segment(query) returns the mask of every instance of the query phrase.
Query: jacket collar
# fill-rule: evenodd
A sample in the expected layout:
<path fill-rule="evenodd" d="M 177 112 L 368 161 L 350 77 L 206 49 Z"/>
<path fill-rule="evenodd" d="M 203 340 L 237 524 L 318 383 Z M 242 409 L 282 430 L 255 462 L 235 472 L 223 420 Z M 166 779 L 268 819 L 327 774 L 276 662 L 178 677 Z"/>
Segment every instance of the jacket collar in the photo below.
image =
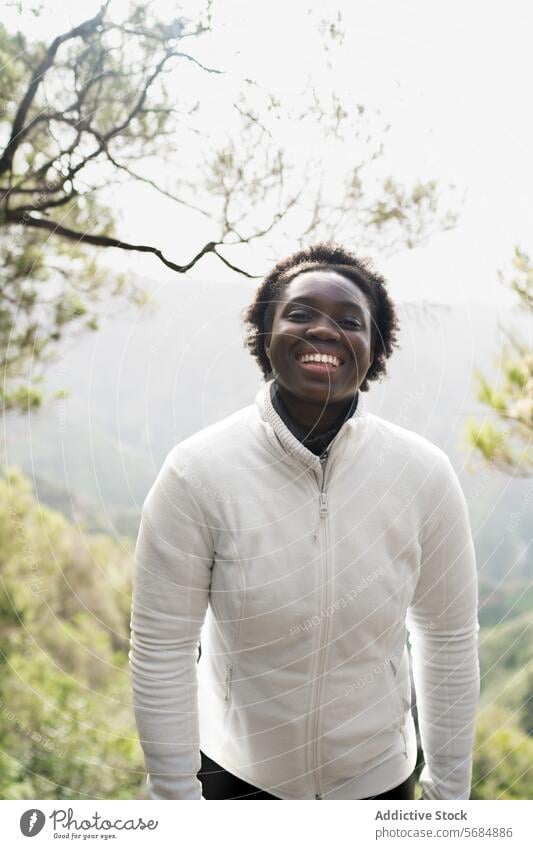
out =
<path fill-rule="evenodd" d="M 272 443 L 283 449 L 284 454 L 289 455 L 301 466 L 321 470 L 320 458 L 311 452 L 289 429 L 272 404 L 271 393 L 271 387 L 274 377 L 264 383 L 256 393 L 255 402 L 261 417 L 270 427 L 267 431 Z M 328 447 L 328 456 L 333 457 L 349 438 L 351 432 L 359 433 L 365 429 L 369 415 L 363 394 L 359 390 L 357 404 L 354 412 L 349 415 Z"/>
<path fill-rule="evenodd" d="M 360 393 L 356 392 L 354 396 L 345 408 L 343 413 L 327 431 L 316 434 L 310 433 L 307 428 L 300 427 L 292 418 L 280 394 L 278 385 L 275 379 L 270 386 L 270 394 L 273 406 L 288 428 L 298 440 L 302 443 L 315 455 L 321 455 L 332 441 L 346 420 L 353 415 L 358 402 Z"/>

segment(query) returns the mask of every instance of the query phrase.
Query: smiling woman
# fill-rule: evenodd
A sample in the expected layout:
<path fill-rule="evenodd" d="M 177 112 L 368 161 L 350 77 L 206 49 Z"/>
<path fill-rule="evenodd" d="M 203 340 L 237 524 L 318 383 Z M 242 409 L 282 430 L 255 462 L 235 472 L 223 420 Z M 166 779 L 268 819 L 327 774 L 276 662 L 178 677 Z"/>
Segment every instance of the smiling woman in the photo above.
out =
<path fill-rule="evenodd" d="M 409 631 L 420 734 L 426 762 L 419 777 L 424 799 L 469 799 L 475 720 L 479 696 L 477 576 L 466 502 L 447 454 L 424 438 L 368 412 L 362 395 L 386 370 L 386 362 L 397 343 L 398 321 L 384 281 L 370 266 L 341 247 L 322 242 L 280 261 L 265 279 L 243 317 L 247 325 L 245 343 L 266 378 L 253 403 L 180 442 L 171 451 L 145 500 L 136 548 L 130 658 L 136 718 L 148 773 L 148 791 L 152 799 L 413 799 L 417 745 L 411 694 Z"/>

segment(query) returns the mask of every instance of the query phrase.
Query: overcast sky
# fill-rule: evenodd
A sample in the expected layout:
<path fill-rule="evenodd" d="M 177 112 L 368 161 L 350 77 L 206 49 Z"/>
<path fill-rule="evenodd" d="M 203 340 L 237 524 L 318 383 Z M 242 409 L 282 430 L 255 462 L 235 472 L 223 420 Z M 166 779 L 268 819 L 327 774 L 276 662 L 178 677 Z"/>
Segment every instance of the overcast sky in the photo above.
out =
<path fill-rule="evenodd" d="M 325 4 L 312 0 L 246 0 L 214 0 L 215 40 L 209 45 L 212 61 L 222 63 L 233 86 L 240 75 L 251 77 L 275 92 L 296 91 L 316 65 L 317 85 L 332 83 L 339 93 L 348 91 L 369 108 L 379 108 L 390 125 L 382 174 L 394 174 L 401 181 L 435 178 L 444 185 L 454 183 L 461 202 L 457 229 L 434 236 L 428 245 L 378 260 L 377 266 L 387 275 L 394 297 L 407 300 L 422 298 L 445 301 L 477 300 L 513 302 L 498 282 L 497 270 L 508 268 L 515 243 L 533 254 L 532 205 L 533 190 L 530 56 L 533 6 L 528 0 L 501 2 L 446 0 L 355 0 Z M 142 202 L 129 198 L 120 227 L 126 237 L 144 234 L 160 241 L 171 257 L 175 248 L 175 221 L 172 228 L 164 223 L 157 196 L 153 196 L 148 210 L 144 194 Z M 309 26 L 306 10 L 312 6 L 332 18 L 339 9 L 346 35 L 329 79 L 318 61 L 317 29 Z M 98 9 L 98 3 L 87 0 L 74 3 L 51 0 L 44 3 L 45 14 L 38 19 L 24 18 L 22 28 L 28 33 L 54 34 Z M 169 275 L 154 259 L 120 257 L 121 265 L 161 281 Z M 227 277 L 221 266 L 204 263 L 194 271 L 196 278 Z M 158 1 L 158 6 L 171 16 L 202 3 Z M 13 26 L 16 14 L 12 10 L 4 15 L 5 22 Z M 194 230 L 188 234 L 194 245 Z"/>

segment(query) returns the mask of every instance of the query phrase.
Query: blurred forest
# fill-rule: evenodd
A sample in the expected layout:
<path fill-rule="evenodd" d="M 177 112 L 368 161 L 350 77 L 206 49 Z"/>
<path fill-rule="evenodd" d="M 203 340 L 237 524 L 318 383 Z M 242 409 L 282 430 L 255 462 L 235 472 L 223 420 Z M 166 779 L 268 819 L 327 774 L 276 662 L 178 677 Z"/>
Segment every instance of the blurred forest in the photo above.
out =
<path fill-rule="evenodd" d="M 57 512 L 40 505 L 33 496 L 30 482 L 15 469 L 5 469 L 0 482 L 0 564 L 2 579 L 0 594 L 0 797 L 12 799 L 136 798 L 142 783 L 143 763 L 133 719 L 127 663 L 132 551 L 127 539 L 119 542 L 105 535 L 87 535 Z"/>

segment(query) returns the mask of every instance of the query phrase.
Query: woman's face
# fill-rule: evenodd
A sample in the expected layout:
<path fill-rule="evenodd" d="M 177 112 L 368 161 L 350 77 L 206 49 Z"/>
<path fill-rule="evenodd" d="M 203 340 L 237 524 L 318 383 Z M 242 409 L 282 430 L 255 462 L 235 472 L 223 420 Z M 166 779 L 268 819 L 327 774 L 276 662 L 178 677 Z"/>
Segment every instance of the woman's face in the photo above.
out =
<path fill-rule="evenodd" d="M 298 399 L 329 404 L 342 401 L 353 396 L 363 381 L 372 363 L 373 356 L 372 339 L 372 311 L 367 297 L 353 281 L 333 270 L 303 271 L 286 286 L 281 300 L 276 305 L 271 331 L 265 337 L 265 350 L 270 360 L 277 383 Z M 302 362 L 302 356 L 324 354 L 334 357 L 334 362 Z"/>

